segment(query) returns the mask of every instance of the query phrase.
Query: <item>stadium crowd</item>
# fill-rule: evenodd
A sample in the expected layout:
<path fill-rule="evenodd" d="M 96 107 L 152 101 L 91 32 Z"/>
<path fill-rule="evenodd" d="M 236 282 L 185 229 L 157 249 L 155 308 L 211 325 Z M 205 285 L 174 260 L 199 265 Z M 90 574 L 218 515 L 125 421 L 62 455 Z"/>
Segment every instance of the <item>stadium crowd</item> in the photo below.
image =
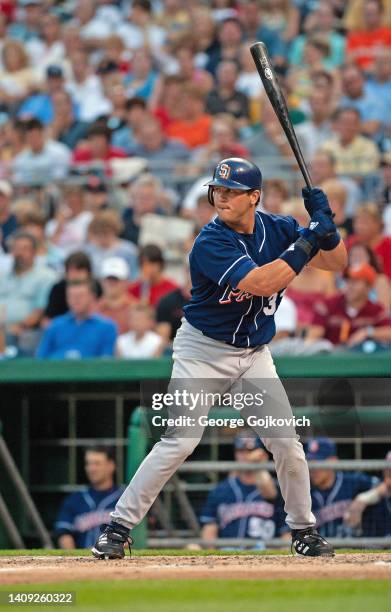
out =
<path fill-rule="evenodd" d="M 349 267 L 344 277 L 307 268 L 292 283 L 277 314 L 277 334 L 272 346 L 275 355 L 353 350 L 375 351 L 391 346 L 391 0 L 63 0 L 1 0 L 0 5 L 0 355 L 47 358 L 116 357 L 136 358 L 158 356 L 168 351 L 190 293 L 185 256 L 200 228 L 214 217 L 203 186 L 217 161 L 228 156 L 249 156 L 263 168 L 265 179 L 261 205 L 270 214 L 291 214 L 304 226 L 308 222 L 299 196 L 302 183 L 290 149 L 263 89 L 249 53 L 249 45 L 256 40 L 265 41 L 287 98 L 291 117 L 316 184 L 327 191 L 337 224 L 349 250 Z"/>

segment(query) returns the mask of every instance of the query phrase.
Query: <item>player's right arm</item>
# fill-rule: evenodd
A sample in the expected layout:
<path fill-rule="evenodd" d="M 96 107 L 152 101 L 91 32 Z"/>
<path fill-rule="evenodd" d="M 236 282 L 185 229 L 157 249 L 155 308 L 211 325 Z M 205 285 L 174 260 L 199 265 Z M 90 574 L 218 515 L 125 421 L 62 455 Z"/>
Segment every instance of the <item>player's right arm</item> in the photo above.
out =
<path fill-rule="evenodd" d="M 75 549 L 76 547 L 75 541 L 72 535 L 70 534 L 64 534 L 58 537 L 58 545 L 60 549 L 70 550 L 71 549 Z"/>
<path fill-rule="evenodd" d="M 202 540 L 207 541 L 213 540 L 218 538 L 218 525 L 215 523 L 211 523 L 203 526 L 201 532 L 201 536 Z"/>

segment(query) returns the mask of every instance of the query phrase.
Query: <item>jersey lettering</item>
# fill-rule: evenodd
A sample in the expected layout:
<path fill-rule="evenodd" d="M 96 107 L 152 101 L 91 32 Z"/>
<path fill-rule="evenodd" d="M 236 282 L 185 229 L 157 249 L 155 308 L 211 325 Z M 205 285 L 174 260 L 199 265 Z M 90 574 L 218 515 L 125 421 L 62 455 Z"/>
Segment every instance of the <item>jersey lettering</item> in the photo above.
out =
<path fill-rule="evenodd" d="M 253 296 L 252 294 L 239 289 L 231 289 L 227 297 L 224 297 L 226 292 L 226 290 L 224 293 L 222 297 L 219 301 L 220 304 L 228 304 L 232 302 L 233 300 L 237 302 L 242 302 L 245 300 L 251 299 Z"/>

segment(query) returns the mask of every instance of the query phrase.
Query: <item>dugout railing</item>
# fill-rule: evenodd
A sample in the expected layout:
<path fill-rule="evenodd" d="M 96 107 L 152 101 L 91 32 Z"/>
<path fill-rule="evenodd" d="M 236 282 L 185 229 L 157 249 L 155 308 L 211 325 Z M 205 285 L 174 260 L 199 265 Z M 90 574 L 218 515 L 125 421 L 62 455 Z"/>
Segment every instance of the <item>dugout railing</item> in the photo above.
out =
<path fill-rule="evenodd" d="M 0 419 L 3 424 L 5 440 L 24 481 L 47 527 L 51 529 L 59 506 L 65 495 L 84 486 L 82 449 L 93 444 L 108 444 L 115 447 L 118 470 L 117 483 L 126 483 L 129 475 L 127 471 L 128 424 L 140 402 L 140 381 L 168 379 L 173 362 L 168 358 L 129 361 L 109 359 L 74 361 L 43 361 L 32 359 L 0 360 Z M 303 378 L 310 375 L 324 380 L 349 378 L 363 383 L 360 389 L 354 389 L 354 406 L 371 409 L 371 419 L 383 418 L 381 411 L 391 403 L 387 385 L 391 380 L 391 354 L 384 352 L 369 356 L 357 353 L 325 355 L 308 357 L 281 357 L 275 360 L 279 374 L 283 378 L 293 405 L 309 409 L 316 404 L 316 390 L 310 379 Z M 161 516 L 170 514 L 170 500 L 187 517 L 182 531 L 188 532 L 194 516 L 186 498 L 196 486 L 204 497 L 217 478 L 217 471 L 209 482 L 184 482 L 184 473 L 179 472 L 179 483 L 170 483 L 164 491 Z M 376 435 L 365 437 L 339 436 L 337 440 L 341 444 L 342 457 L 381 457 L 391 445 L 391 428 L 380 427 Z M 36 534 L 26 516 L 25 509 L 15 498 L 12 491 L 2 477 L 1 492 L 7 505 L 12 507 L 12 515 L 27 544 L 38 544 Z M 232 457 L 231 440 L 223 440 L 214 434 L 202 441 L 197 458 L 213 461 Z M 0 523 L 0 547 L 10 545 Z M 150 532 L 149 537 L 164 536 L 164 532 Z M 377 377 L 376 385 L 370 388 L 370 377 Z M 182 537 L 181 529 L 175 529 L 173 536 L 179 533 Z M 383 446 L 379 455 L 378 446 Z"/>
<path fill-rule="evenodd" d="M 183 548 L 190 544 L 205 547 L 214 546 L 218 548 L 232 546 L 255 547 L 256 541 L 248 539 L 221 539 L 205 542 L 200 537 L 200 527 L 190 496 L 195 493 L 206 493 L 216 486 L 217 474 L 237 472 L 242 469 L 254 471 L 261 469 L 275 472 L 274 462 L 266 462 L 257 464 L 218 460 L 196 461 L 190 459 L 183 464 L 163 489 L 152 508 L 162 527 L 158 536 L 149 537 L 148 532 L 147 517 L 131 532 L 136 548 L 156 547 Z M 128 452 L 127 469 L 128 481 L 132 478 L 147 454 L 157 440 L 150 422 L 154 413 L 148 408 L 138 407 L 133 413 L 128 430 Z M 379 474 L 386 468 L 391 468 L 391 461 L 379 460 L 356 460 L 320 461 L 309 461 L 309 468 L 374 472 Z M 361 427 L 387 423 L 389 428 L 391 424 L 391 406 L 356 407 L 353 419 L 355 423 L 359 422 Z M 391 542 L 390 538 L 364 538 L 360 537 L 348 538 L 332 538 L 333 544 L 337 547 L 389 547 Z M 296 416 L 307 416 L 311 418 L 315 427 L 319 425 L 323 428 L 334 421 L 336 417 L 336 410 L 320 415 L 317 407 L 304 407 L 293 409 Z M 180 516 L 187 525 L 188 530 L 175 530 L 169 516 L 175 500 Z M 209 413 L 210 418 L 235 418 L 238 414 L 234 409 L 213 409 Z M 224 444 L 223 436 L 211 436 L 207 430 L 201 444 Z M 257 543 L 264 546 L 275 548 L 286 547 L 286 541 L 278 538 L 267 542 Z M 187 482 L 181 475 L 205 475 L 210 482 Z M 350 411 L 342 415 L 347 423 L 352 422 L 352 415 Z M 338 442 L 353 440 L 333 437 Z M 389 440 L 388 436 L 381 439 Z M 232 446 L 232 436 L 229 440 Z M 373 442 L 378 442 L 378 437 Z"/>

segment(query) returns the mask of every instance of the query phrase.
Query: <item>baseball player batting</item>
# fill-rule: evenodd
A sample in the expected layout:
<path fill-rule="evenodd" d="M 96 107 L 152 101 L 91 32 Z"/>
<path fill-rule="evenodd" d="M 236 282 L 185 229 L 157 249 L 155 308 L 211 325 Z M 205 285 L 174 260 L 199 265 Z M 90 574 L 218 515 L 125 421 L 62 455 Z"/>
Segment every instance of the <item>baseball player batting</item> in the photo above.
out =
<path fill-rule="evenodd" d="M 273 380 L 272 405 L 292 420 L 292 411 L 283 386 L 278 377 L 268 346 L 275 333 L 274 316 L 286 287 L 307 264 L 324 270 L 341 271 L 347 264 L 346 250 L 333 221 L 333 216 L 326 195 L 319 188 L 303 188 L 304 205 L 311 219 L 309 227 L 301 228 L 293 217 L 268 214 L 257 209 L 261 194 L 262 176 L 260 169 L 251 162 L 240 158 L 229 158 L 221 161 L 215 169 L 213 178 L 209 183 L 208 197 L 217 214 L 213 221 L 205 226 L 196 239 L 189 257 L 193 296 L 184 310 L 184 317 L 173 344 L 173 369 L 170 385 L 192 384 L 199 389 L 200 381 L 211 381 L 208 390 L 227 391 L 227 380 L 233 385 L 248 383 L 264 388 L 263 380 Z M 100 559 L 124 558 L 126 545 L 131 546 L 130 530 L 142 520 L 164 485 L 196 447 L 203 433 L 203 427 L 194 428 L 190 433 L 171 425 L 142 463 L 111 514 L 111 524 L 101 526 L 102 532 L 92 549 L 93 555 Z M 315 518 L 311 510 L 309 471 L 302 446 L 292 425 L 279 436 L 254 428 L 274 460 L 281 493 L 285 502 L 286 521 L 292 532 L 292 553 L 312 557 L 334 555 L 332 547 L 315 529 Z M 196 407 L 197 414 L 207 414 L 210 405 Z"/>

